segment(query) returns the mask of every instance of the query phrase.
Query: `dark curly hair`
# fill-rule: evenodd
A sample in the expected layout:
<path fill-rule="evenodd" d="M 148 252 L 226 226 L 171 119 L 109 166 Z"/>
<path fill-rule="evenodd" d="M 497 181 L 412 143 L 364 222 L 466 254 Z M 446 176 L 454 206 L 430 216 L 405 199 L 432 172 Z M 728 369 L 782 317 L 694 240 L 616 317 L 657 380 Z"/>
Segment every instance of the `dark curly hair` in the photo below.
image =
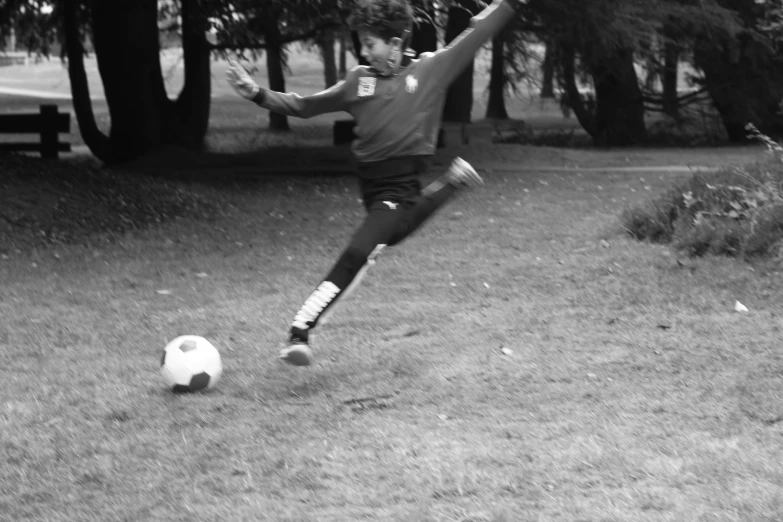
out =
<path fill-rule="evenodd" d="M 402 38 L 411 31 L 413 22 L 413 10 L 408 0 L 357 0 L 348 21 L 348 25 L 352 30 L 367 29 L 387 42 L 396 36 Z"/>

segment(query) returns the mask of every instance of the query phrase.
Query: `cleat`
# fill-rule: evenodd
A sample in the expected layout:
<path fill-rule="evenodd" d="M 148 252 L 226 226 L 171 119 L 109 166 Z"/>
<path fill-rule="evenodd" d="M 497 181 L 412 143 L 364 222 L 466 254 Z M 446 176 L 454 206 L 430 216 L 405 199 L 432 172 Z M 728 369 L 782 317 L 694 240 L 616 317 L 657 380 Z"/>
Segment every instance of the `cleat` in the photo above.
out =
<path fill-rule="evenodd" d="M 296 366 L 306 366 L 310 365 L 313 355 L 312 351 L 307 344 L 299 342 L 294 342 L 280 351 L 280 359 L 289 364 Z"/>
<path fill-rule="evenodd" d="M 447 182 L 455 186 L 468 187 L 474 187 L 484 185 L 484 181 L 470 164 L 461 158 L 457 157 L 452 163 L 448 171 L 444 177 Z"/>

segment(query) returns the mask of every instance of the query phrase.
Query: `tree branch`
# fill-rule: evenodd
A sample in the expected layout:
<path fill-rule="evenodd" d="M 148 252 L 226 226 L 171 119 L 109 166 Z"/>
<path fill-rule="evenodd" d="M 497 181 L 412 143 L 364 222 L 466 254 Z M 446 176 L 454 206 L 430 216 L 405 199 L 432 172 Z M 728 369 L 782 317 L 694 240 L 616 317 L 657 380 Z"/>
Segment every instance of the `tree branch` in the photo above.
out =
<path fill-rule="evenodd" d="M 79 128 L 85 143 L 96 157 L 106 162 L 111 162 L 114 156 L 113 149 L 109 137 L 98 128 L 91 101 L 88 82 L 83 60 L 84 52 L 79 27 L 77 2 L 65 2 L 62 22 L 67 56 L 69 77 L 74 110 Z"/>
<path fill-rule="evenodd" d="M 707 88 L 701 88 L 699 90 L 677 97 L 676 101 L 679 106 L 683 106 L 697 100 L 697 98 L 707 92 Z M 656 105 L 663 105 L 663 99 L 656 93 L 650 91 L 646 91 L 643 97 L 643 102 Z"/>

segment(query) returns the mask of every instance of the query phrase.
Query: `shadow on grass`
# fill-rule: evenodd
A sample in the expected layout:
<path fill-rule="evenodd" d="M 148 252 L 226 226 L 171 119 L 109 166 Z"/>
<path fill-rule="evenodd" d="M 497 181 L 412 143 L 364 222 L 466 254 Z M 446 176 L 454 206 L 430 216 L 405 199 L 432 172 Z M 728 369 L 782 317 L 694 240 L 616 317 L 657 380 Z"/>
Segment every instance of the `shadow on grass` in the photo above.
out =
<path fill-rule="evenodd" d="M 347 148 L 321 147 L 292 149 L 279 147 L 253 153 L 227 154 L 185 151 L 173 148 L 161 149 L 133 162 L 108 167 L 92 156 L 84 155 L 50 161 L 19 154 L 0 154 L 0 251 L 4 252 L 56 243 L 82 243 L 92 236 L 102 236 L 102 240 L 123 235 L 127 232 L 160 225 L 182 216 L 208 220 L 220 213 L 222 203 L 219 198 L 221 192 L 254 191 L 263 186 L 266 193 L 291 190 L 290 180 L 307 181 L 353 175 Z M 297 183 L 297 191 L 302 192 L 315 185 L 308 183 Z"/>
<path fill-rule="evenodd" d="M 145 174 L 168 179 L 205 182 L 231 182 L 256 178 L 277 174 L 296 175 L 320 175 L 329 174 L 344 175 L 353 173 L 353 161 L 348 147 L 321 146 L 301 147 L 273 147 L 258 151 L 239 153 L 223 153 L 190 151 L 171 147 L 158 149 L 137 160 L 120 165 L 110 167 L 113 171 L 137 174 Z"/>

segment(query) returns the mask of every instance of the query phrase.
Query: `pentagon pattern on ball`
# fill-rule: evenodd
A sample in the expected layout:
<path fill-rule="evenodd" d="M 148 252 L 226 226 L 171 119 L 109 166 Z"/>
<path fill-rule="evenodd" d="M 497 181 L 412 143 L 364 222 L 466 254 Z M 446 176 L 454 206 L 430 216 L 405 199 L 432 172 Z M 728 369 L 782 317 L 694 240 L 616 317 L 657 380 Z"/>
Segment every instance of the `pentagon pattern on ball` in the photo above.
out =
<path fill-rule="evenodd" d="M 214 387 L 222 375 L 222 364 L 219 352 L 210 342 L 199 336 L 186 335 L 178 337 L 166 345 L 161 358 L 161 373 L 164 380 L 171 390 L 178 393 L 191 392 L 210 389 Z"/>
<path fill-rule="evenodd" d="M 176 393 L 185 393 L 194 392 L 208 387 L 211 379 L 210 374 L 203 372 L 192 377 L 188 385 L 175 384 L 172 388 L 172 391 Z"/>

